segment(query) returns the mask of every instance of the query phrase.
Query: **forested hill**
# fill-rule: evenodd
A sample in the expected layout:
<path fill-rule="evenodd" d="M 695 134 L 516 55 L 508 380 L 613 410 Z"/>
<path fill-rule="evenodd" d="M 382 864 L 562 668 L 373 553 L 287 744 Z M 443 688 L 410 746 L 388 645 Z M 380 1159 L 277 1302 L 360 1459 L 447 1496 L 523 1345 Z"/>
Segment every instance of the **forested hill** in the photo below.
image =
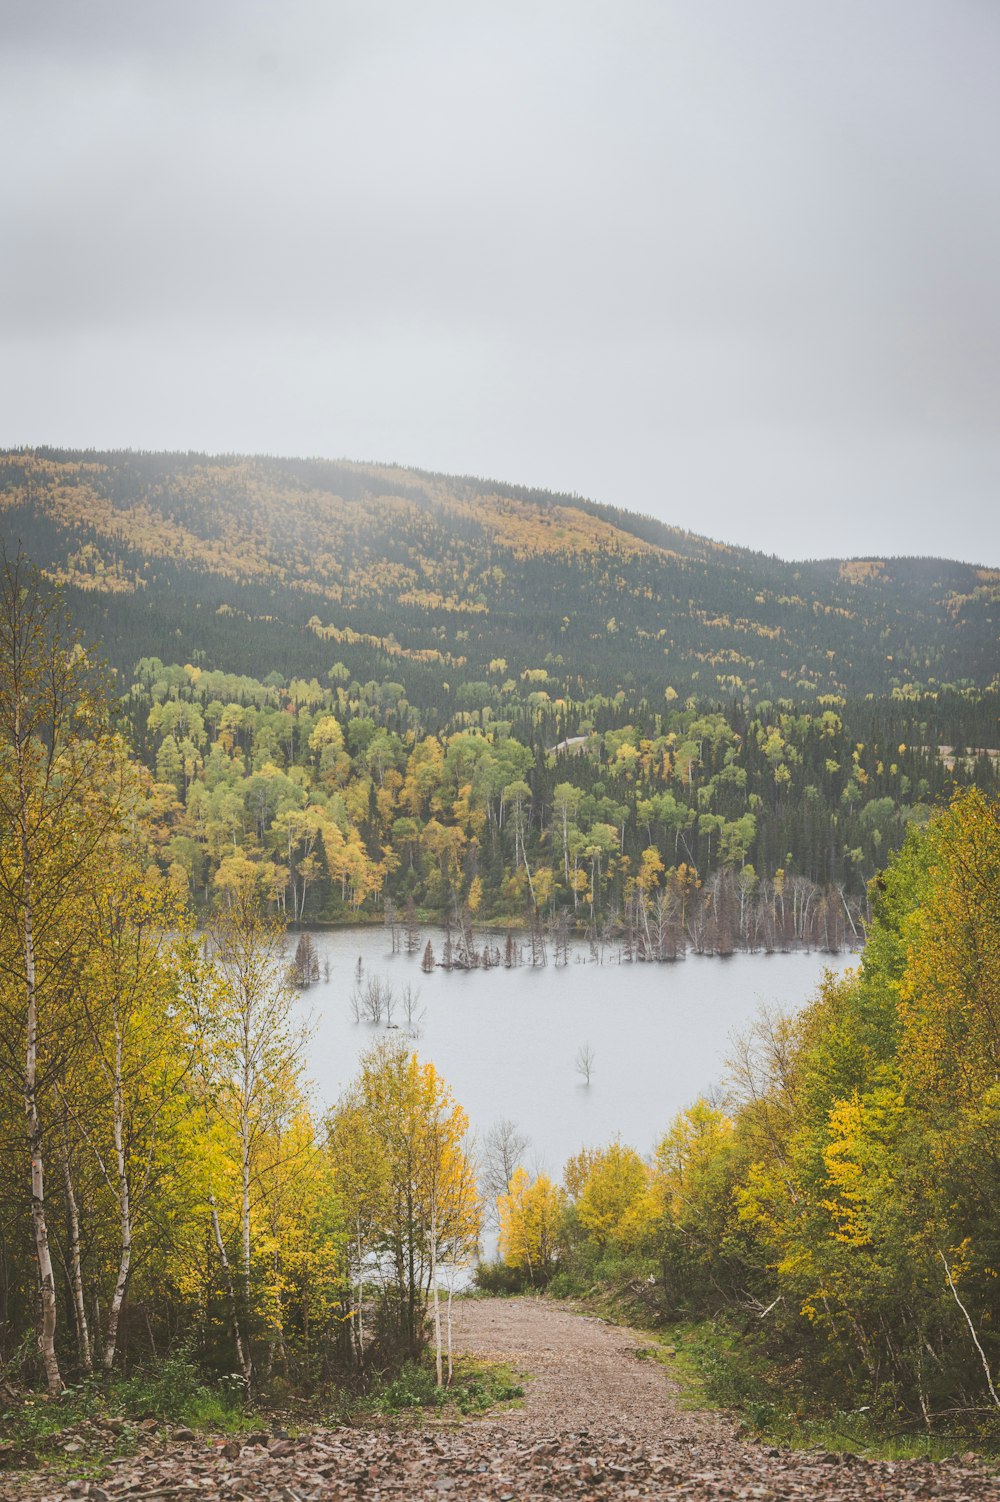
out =
<path fill-rule="evenodd" d="M 100 637 L 112 662 L 128 676 L 139 657 L 156 655 L 239 673 L 323 676 L 337 657 L 355 678 L 404 680 L 411 699 L 464 696 L 489 704 L 505 681 L 527 681 L 550 698 L 625 691 L 662 702 L 664 686 L 703 698 L 912 695 L 943 686 L 983 687 L 996 677 L 999 570 L 932 559 L 878 559 L 793 563 L 713 542 L 640 515 L 566 495 L 376 465 L 268 458 L 38 449 L 0 453 L 0 533 L 67 586 L 70 605 L 86 634 Z"/>

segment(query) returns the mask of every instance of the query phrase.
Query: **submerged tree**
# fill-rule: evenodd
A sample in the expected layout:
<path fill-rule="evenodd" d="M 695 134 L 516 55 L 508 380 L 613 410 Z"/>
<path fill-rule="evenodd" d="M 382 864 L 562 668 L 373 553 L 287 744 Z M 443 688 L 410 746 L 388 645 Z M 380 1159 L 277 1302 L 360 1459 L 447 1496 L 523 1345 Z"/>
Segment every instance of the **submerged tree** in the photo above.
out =
<path fill-rule="evenodd" d="M 298 940 L 292 968 L 292 980 L 294 985 L 300 988 L 305 988 L 319 981 L 320 977 L 320 963 L 314 940 L 311 933 L 303 931 Z"/>
<path fill-rule="evenodd" d="M 590 1043 L 584 1043 L 577 1051 L 575 1066 L 577 1072 L 581 1077 L 585 1085 L 590 1086 L 594 1063 L 594 1053 Z"/>

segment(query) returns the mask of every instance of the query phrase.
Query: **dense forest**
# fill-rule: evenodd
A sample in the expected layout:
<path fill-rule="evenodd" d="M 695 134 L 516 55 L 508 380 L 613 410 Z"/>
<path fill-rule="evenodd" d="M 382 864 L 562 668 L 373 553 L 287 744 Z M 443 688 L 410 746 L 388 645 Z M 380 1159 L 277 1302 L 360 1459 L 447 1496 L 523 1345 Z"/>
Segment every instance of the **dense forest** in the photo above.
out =
<path fill-rule="evenodd" d="M 119 723 L 151 775 L 146 787 L 156 863 L 177 894 L 207 912 L 250 861 L 283 917 L 294 924 L 410 914 L 459 924 L 528 924 L 621 934 L 636 959 L 674 959 L 685 952 L 815 945 L 832 950 L 859 940 L 867 914 L 867 884 L 907 832 L 957 785 L 997 786 L 997 572 L 929 559 L 790 564 L 679 532 L 651 519 L 570 497 L 376 466 L 193 455 L 87 454 L 42 450 L 6 454 L 0 462 L 0 512 L 11 547 L 21 540 L 63 593 L 86 637 L 96 639 L 116 672 Z"/>
<path fill-rule="evenodd" d="M 876 887 L 874 914 L 861 968 L 825 982 L 816 998 L 796 1017 L 765 1016 L 735 1050 L 725 1103 L 696 1101 L 670 1124 L 650 1160 L 618 1142 L 570 1161 L 562 1186 L 517 1167 L 499 1201 L 502 1252 L 517 1283 L 577 1292 L 605 1278 L 636 1290 L 661 1320 L 707 1316 L 737 1337 L 723 1364 L 738 1368 L 754 1350 L 765 1356 L 743 1398 L 760 1422 L 773 1425 L 780 1409 L 799 1415 L 822 1407 L 854 1429 L 977 1431 L 995 1444 L 999 1423 L 1000 1303 L 997 1278 L 1000 1025 L 1000 809 L 975 790 L 960 796 L 924 830 L 912 830 Z"/>
<path fill-rule="evenodd" d="M 627 702 L 592 699 L 574 707 L 581 732 L 568 746 L 542 747 L 470 714 L 462 728 L 430 736 L 398 683 L 352 682 L 337 663 L 325 683 L 252 679 L 142 659 L 122 710 L 152 774 L 147 793 L 159 865 L 178 895 L 205 909 L 252 863 L 284 916 L 293 923 L 377 915 L 478 923 L 572 925 L 633 937 L 635 958 L 678 958 L 689 946 L 700 952 L 813 945 L 833 950 L 860 941 L 867 910 L 866 885 L 905 835 L 955 783 L 996 784 L 995 762 L 988 756 L 943 757 L 922 714 L 941 713 L 941 703 L 855 706 L 796 711 L 789 702 L 706 710 L 674 701 L 630 719 Z"/>

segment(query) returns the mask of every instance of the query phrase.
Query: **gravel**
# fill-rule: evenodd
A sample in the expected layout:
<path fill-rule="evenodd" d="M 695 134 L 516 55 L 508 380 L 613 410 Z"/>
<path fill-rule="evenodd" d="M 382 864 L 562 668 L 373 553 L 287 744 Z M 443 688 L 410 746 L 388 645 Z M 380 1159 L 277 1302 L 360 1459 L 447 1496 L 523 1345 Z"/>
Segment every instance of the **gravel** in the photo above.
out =
<path fill-rule="evenodd" d="M 827 1499 L 831 1502 L 936 1498 L 1000 1502 L 1000 1485 L 975 1460 L 871 1462 L 833 1452 L 781 1450 L 739 1438 L 731 1416 L 683 1409 L 662 1366 L 635 1354 L 647 1342 L 633 1333 L 541 1300 L 469 1300 L 455 1306 L 455 1349 L 502 1361 L 529 1375 L 523 1407 L 459 1423 L 426 1422 L 419 1427 L 320 1430 L 297 1439 L 260 1435 L 223 1441 L 189 1438 L 181 1431 L 151 1435 L 142 1454 L 116 1465 L 104 1481 L 53 1482 L 40 1475 L 0 1476 L 0 1499 L 54 1502 L 99 1502 L 199 1498 L 212 1502 L 345 1502 L 349 1499 L 433 1499 L 439 1502 L 542 1502 L 554 1498 L 587 1498 L 597 1502 L 642 1502 L 646 1499 Z"/>

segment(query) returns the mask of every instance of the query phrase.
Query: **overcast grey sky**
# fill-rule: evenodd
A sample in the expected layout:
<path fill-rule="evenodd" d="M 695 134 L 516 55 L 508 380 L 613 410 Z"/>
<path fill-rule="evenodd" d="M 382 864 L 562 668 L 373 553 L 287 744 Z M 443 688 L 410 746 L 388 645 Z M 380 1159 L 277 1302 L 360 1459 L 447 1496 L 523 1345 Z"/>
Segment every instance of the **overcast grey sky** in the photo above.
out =
<path fill-rule="evenodd" d="M 1000 565 L 1000 4 L 995 0 L 642 0 L 404 0 L 0 0 L 0 124 L 5 153 L 0 232 L 0 443 L 254 451 L 385 460 L 577 492 L 784 556 L 932 552 Z"/>

